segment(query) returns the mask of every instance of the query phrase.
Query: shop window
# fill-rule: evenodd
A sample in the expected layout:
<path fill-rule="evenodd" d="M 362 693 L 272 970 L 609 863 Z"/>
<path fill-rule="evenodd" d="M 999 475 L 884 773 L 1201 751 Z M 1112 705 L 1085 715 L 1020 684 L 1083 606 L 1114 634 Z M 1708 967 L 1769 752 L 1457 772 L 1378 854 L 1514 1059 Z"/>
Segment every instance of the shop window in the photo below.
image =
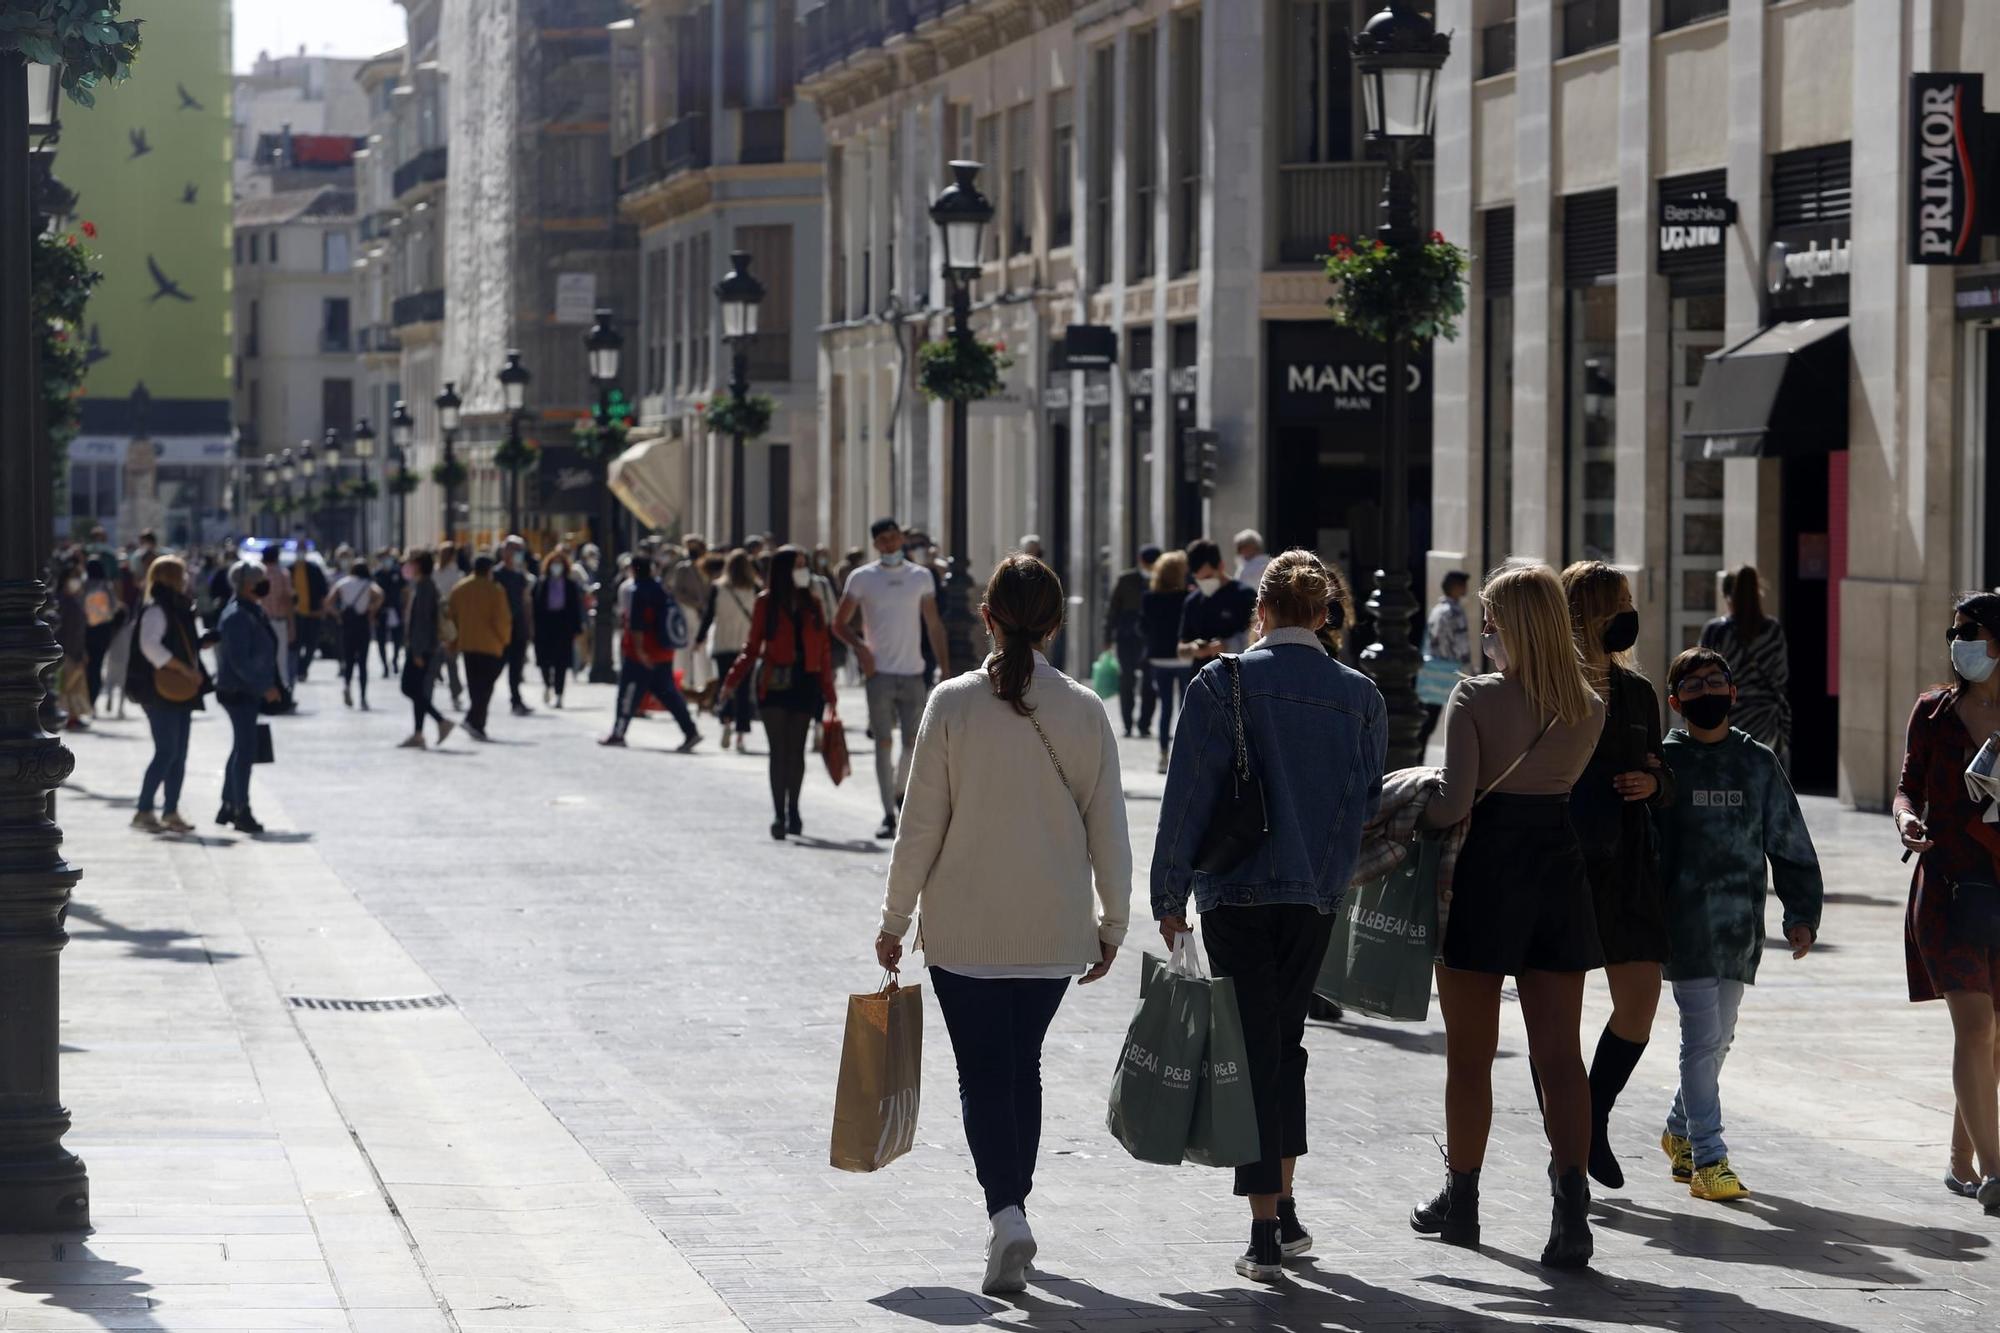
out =
<path fill-rule="evenodd" d="M 1560 55 L 1565 57 L 1614 44 L 1619 36 L 1619 0 L 1562 0 L 1559 14 L 1560 30 Z"/>

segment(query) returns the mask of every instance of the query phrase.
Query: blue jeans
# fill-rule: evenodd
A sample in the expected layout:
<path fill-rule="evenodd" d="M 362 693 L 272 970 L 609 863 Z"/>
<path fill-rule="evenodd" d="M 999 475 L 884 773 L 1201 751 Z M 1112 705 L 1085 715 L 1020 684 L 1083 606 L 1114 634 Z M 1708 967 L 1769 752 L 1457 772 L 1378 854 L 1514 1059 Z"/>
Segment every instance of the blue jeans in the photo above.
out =
<path fill-rule="evenodd" d="M 1691 1140 L 1696 1167 L 1710 1166 L 1726 1158 L 1719 1090 L 1719 1074 L 1733 1041 L 1740 1005 L 1746 988 L 1743 982 L 1711 978 L 1671 982 L 1681 1021 L 1680 1085 L 1666 1122 L 1667 1133 Z"/>
<path fill-rule="evenodd" d="M 222 802 L 239 813 L 249 812 L 249 795 L 251 771 L 256 756 L 259 706 L 255 697 L 239 701 L 224 702 L 222 706 L 229 719 L 232 732 L 232 747 L 225 768 Z"/>
<path fill-rule="evenodd" d="M 1183 701 L 1194 672 L 1192 665 L 1169 667 L 1153 665 L 1151 671 L 1153 686 L 1157 696 L 1159 714 L 1158 735 L 1161 751 L 1165 753 L 1171 749 L 1172 727 L 1177 699 Z"/>
<path fill-rule="evenodd" d="M 928 973 L 940 1005 L 956 1059 L 963 1121 L 968 1144 L 990 1216 L 1006 1208 L 1023 1206 L 1031 1190 L 1042 1121 L 1041 1053 L 1044 1037 L 1071 983 L 1068 978 L 971 978 L 933 966 Z"/>
<path fill-rule="evenodd" d="M 153 756 L 145 772 L 136 808 L 141 812 L 151 812 L 155 796 L 164 787 L 162 809 L 166 812 L 177 812 L 186 764 L 192 717 L 192 709 L 157 705 L 144 706 L 154 745 Z"/>

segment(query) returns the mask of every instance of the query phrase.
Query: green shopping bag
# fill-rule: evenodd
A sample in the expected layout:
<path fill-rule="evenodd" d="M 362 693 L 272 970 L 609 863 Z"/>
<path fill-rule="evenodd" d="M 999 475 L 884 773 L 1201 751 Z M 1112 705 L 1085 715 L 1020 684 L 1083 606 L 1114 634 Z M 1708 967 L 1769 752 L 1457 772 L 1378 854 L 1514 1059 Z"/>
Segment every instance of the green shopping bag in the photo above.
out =
<path fill-rule="evenodd" d="M 1119 691 L 1120 668 L 1114 650 L 1106 649 L 1092 666 L 1092 688 L 1099 697 L 1108 699 L 1117 695 Z"/>
<path fill-rule="evenodd" d="M 1437 927 L 1437 876 L 1443 845 L 1441 836 L 1423 836 L 1413 845 L 1410 856 L 1389 874 L 1350 891 L 1335 926 L 1315 989 L 1318 994 L 1350 1011 L 1389 1020 L 1424 1021 L 1428 1015 Z"/>
<path fill-rule="evenodd" d="M 1107 1124 L 1114 1137 L 1137 1160 L 1168 1165 L 1181 1163 L 1194 1111 L 1197 1074 L 1208 1040 L 1211 989 L 1194 958 L 1191 933 L 1177 943 L 1171 962 L 1146 953 L 1142 958 L 1140 1003 L 1127 1032 L 1111 1088 Z"/>
<path fill-rule="evenodd" d="M 1233 980 L 1219 976 L 1209 981 L 1210 1014 L 1208 1047 L 1198 1075 L 1194 1112 L 1183 1155 L 1186 1162 L 1208 1167 L 1236 1167 L 1257 1161 L 1261 1155 L 1255 1101 L 1248 1079 L 1247 1054 Z"/>

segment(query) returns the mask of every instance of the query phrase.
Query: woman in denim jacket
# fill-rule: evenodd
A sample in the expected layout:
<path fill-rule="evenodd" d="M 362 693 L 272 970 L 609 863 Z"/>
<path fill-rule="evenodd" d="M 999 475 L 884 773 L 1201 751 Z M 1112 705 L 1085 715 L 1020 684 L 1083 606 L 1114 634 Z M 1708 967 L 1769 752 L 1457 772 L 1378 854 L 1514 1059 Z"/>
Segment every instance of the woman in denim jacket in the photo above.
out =
<path fill-rule="evenodd" d="M 1372 681 L 1330 657 L 1318 635 L 1335 606 L 1346 620 L 1347 591 L 1313 553 L 1294 549 L 1274 559 L 1261 576 L 1255 619 L 1260 636 L 1238 660 L 1249 761 L 1267 799 L 1268 833 L 1253 854 L 1223 874 L 1195 870 L 1192 863 L 1234 767 L 1235 717 L 1229 662 L 1212 660 L 1189 685 L 1168 774 L 1151 874 L 1153 913 L 1168 944 L 1188 929 L 1187 899 L 1194 896 L 1212 971 L 1233 979 L 1240 1008 L 1263 1158 L 1236 1170 L 1235 1193 L 1249 1198 L 1253 1220 L 1250 1248 L 1236 1263 L 1237 1272 L 1261 1281 L 1276 1280 L 1284 1258 L 1304 1254 L 1313 1242 L 1298 1220 L 1292 1194 L 1294 1159 L 1306 1151 L 1303 1034 L 1307 1008 L 1337 910 L 1355 866 L 1363 827 L 1379 806 L 1387 745 L 1385 703 Z"/>

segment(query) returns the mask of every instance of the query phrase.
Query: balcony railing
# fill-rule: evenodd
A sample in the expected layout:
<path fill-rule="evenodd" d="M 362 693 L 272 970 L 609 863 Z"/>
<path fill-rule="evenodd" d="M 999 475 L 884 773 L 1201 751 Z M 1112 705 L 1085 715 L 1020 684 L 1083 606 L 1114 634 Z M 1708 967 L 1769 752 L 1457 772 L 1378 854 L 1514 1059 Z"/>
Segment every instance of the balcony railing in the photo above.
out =
<path fill-rule="evenodd" d="M 667 178 L 681 171 L 707 167 L 711 160 L 711 138 L 707 115 L 694 113 L 682 117 L 663 130 L 631 147 L 618 157 L 618 184 L 619 193 L 628 193 Z"/>
<path fill-rule="evenodd" d="M 445 179 L 447 166 L 447 148 L 442 145 L 424 150 L 398 167 L 393 176 L 394 195 L 399 198 L 424 184 Z"/>
<path fill-rule="evenodd" d="M 326 354 L 347 353 L 353 350 L 353 341 L 347 329 L 323 328 L 320 332 L 318 341 L 320 353 Z"/>
<path fill-rule="evenodd" d="M 442 322 L 445 311 L 445 293 L 443 289 L 434 289 L 397 298 L 392 305 L 392 323 L 398 329 L 414 324 Z"/>
<path fill-rule="evenodd" d="M 361 327 L 357 332 L 356 350 L 361 353 L 393 353 L 401 350 L 401 341 L 391 324 L 376 324 Z"/>
<path fill-rule="evenodd" d="M 1355 236 L 1372 233 L 1379 222 L 1379 206 L 1387 168 L 1377 163 L 1284 164 L 1279 167 L 1280 199 L 1279 263 L 1309 263 L 1328 250 L 1328 236 L 1334 232 Z M 1428 230 L 1433 204 L 1432 169 L 1427 163 L 1417 166 L 1419 228 Z"/>

